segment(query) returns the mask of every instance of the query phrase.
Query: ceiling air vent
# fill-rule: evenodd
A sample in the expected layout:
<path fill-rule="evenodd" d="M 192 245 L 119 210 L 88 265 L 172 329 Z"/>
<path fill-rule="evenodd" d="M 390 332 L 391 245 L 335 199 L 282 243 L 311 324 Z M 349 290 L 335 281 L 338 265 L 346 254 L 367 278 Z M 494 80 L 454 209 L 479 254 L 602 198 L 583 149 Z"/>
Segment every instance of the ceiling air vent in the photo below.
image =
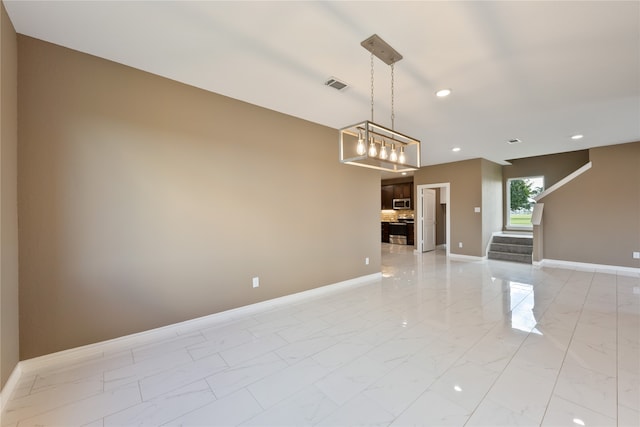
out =
<path fill-rule="evenodd" d="M 521 142 L 523 141 L 518 138 L 508 139 L 507 143 L 511 145 L 512 144 L 516 144 L 523 143 Z"/>
<path fill-rule="evenodd" d="M 325 82 L 325 86 L 326 85 L 340 91 L 345 89 L 347 86 L 347 84 L 333 77 L 331 77 Z"/>

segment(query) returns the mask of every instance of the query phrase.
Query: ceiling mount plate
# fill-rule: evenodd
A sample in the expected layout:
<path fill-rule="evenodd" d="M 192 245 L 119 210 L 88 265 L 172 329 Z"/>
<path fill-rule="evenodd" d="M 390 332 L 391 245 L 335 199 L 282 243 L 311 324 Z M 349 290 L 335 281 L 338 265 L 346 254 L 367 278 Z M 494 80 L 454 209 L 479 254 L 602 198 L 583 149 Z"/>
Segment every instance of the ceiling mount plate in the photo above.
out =
<path fill-rule="evenodd" d="M 376 34 L 374 34 L 362 42 L 361 43 L 362 46 L 389 66 L 397 62 L 403 58 L 399 53 Z"/>

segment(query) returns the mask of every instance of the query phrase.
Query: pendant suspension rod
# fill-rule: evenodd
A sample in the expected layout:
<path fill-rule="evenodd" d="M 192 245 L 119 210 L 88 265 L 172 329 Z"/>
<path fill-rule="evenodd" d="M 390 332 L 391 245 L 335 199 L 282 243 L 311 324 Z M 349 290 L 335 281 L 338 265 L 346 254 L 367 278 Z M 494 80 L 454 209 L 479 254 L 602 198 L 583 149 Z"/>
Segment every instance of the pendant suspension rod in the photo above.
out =
<path fill-rule="evenodd" d="M 394 108 L 394 63 L 392 63 L 390 67 L 391 67 L 391 129 L 394 130 L 395 113 Z"/>
<path fill-rule="evenodd" d="M 374 55 L 372 51 L 370 59 L 371 75 L 371 121 L 374 122 L 374 69 Z"/>

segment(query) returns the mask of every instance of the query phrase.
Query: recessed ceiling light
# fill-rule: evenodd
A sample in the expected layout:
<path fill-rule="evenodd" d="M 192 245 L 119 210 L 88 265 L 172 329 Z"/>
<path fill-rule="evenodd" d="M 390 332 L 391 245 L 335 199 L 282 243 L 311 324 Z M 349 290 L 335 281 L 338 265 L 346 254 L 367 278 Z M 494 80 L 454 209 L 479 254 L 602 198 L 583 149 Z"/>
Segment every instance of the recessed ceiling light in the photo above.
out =
<path fill-rule="evenodd" d="M 451 94 L 451 89 L 441 89 L 436 92 L 436 96 L 439 97 L 445 97 Z"/>
<path fill-rule="evenodd" d="M 457 152 L 461 151 L 461 148 L 459 147 L 456 147 L 452 148 L 452 150 L 453 152 Z"/>
<path fill-rule="evenodd" d="M 581 134 L 574 134 L 576 135 L 572 135 L 571 138 L 573 140 L 578 140 L 583 138 L 585 136 Z"/>
<path fill-rule="evenodd" d="M 407 175 L 407 172 L 402 172 L 402 175 L 405 176 Z"/>

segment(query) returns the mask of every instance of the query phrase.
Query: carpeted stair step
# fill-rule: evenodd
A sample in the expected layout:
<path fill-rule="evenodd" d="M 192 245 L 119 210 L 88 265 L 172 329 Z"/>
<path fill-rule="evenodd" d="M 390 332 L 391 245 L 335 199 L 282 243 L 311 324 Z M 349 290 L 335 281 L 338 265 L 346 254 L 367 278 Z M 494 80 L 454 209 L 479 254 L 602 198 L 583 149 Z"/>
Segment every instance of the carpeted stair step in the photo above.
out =
<path fill-rule="evenodd" d="M 516 244 L 498 243 L 492 243 L 490 246 L 490 251 L 497 252 L 502 252 L 522 254 L 527 254 L 531 255 L 533 251 L 533 246 Z"/>
<path fill-rule="evenodd" d="M 533 244 L 533 239 L 529 237 L 503 236 L 494 236 L 491 243 L 488 254 L 489 259 L 509 261 L 531 264 L 532 262 Z"/>
<path fill-rule="evenodd" d="M 496 243 L 513 244 L 527 246 L 533 246 L 533 238 L 531 237 L 502 236 L 497 235 L 493 236 L 492 243 Z"/>
<path fill-rule="evenodd" d="M 497 252 L 489 251 L 489 259 L 497 260 L 510 261 L 531 264 L 532 262 L 532 256 L 527 254 L 523 254 L 503 252 Z"/>

